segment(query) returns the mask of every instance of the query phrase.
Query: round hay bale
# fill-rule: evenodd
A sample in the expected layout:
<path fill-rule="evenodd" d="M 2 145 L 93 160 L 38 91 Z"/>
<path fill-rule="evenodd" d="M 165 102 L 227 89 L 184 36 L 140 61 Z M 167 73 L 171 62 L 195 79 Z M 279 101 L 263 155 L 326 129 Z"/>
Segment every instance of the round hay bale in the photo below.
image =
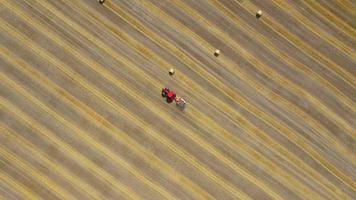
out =
<path fill-rule="evenodd" d="M 220 55 L 221 51 L 218 49 L 217 48 L 214 52 L 214 54 L 216 57 Z"/>
<path fill-rule="evenodd" d="M 260 10 L 259 9 L 256 13 L 256 17 L 259 18 L 262 16 L 262 11 Z"/>

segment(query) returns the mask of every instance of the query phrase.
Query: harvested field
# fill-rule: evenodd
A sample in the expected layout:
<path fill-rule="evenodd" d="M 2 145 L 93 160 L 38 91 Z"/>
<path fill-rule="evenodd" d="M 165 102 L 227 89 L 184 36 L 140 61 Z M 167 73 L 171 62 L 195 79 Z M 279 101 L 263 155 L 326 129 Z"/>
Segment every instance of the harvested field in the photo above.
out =
<path fill-rule="evenodd" d="M 109 0 L 100 5 L 97 0 L 0 0 L 0 199 L 99 199 L 214 199 L 221 200 L 236 199 L 279 200 L 320 199 L 339 200 L 356 199 L 356 51 L 356 9 L 354 0 Z M 170 88 L 187 101 L 186 109 L 180 110 L 160 96 L 162 87 Z M 176 70 L 173 76 L 167 73 L 171 68 Z M 262 17 L 255 17 L 258 10 L 262 11 Z M 218 48 L 220 55 L 213 55 Z"/>

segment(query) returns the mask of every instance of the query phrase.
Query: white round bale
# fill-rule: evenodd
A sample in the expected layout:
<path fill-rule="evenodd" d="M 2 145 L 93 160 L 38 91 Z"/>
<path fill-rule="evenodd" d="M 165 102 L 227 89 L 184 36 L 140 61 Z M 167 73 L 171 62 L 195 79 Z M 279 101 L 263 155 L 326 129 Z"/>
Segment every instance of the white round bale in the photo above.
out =
<path fill-rule="evenodd" d="M 256 13 L 256 17 L 259 18 L 262 16 L 262 11 L 260 10 L 259 9 Z"/>
<path fill-rule="evenodd" d="M 221 52 L 219 49 L 216 49 L 214 52 L 215 57 L 216 56 L 219 56 Z"/>
<path fill-rule="evenodd" d="M 176 72 L 175 71 L 172 67 L 169 71 L 169 74 L 172 75 Z"/>

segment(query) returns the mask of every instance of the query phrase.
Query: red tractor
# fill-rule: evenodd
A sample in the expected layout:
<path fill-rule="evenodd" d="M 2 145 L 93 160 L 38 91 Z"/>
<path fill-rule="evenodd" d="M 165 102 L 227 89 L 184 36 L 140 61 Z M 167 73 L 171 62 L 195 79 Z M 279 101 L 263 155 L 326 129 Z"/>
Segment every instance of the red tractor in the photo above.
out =
<path fill-rule="evenodd" d="M 171 91 L 167 88 L 163 88 L 162 91 L 162 97 L 166 97 L 167 102 L 170 103 L 175 99 L 176 95 L 176 93 L 172 91 Z"/>

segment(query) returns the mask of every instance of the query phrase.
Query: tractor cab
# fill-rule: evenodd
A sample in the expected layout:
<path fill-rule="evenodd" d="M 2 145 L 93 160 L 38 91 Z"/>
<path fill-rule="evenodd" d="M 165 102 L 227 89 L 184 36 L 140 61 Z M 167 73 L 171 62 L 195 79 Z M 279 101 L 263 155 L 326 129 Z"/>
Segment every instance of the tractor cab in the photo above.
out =
<path fill-rule="evenodd" d="M 167 88 L 163 88 L 162 91 L 162 97 L 165 97 L 168 103 L 172 102 L 175 98 L 176 97 L 176 93 L 172 91 Z"/>

